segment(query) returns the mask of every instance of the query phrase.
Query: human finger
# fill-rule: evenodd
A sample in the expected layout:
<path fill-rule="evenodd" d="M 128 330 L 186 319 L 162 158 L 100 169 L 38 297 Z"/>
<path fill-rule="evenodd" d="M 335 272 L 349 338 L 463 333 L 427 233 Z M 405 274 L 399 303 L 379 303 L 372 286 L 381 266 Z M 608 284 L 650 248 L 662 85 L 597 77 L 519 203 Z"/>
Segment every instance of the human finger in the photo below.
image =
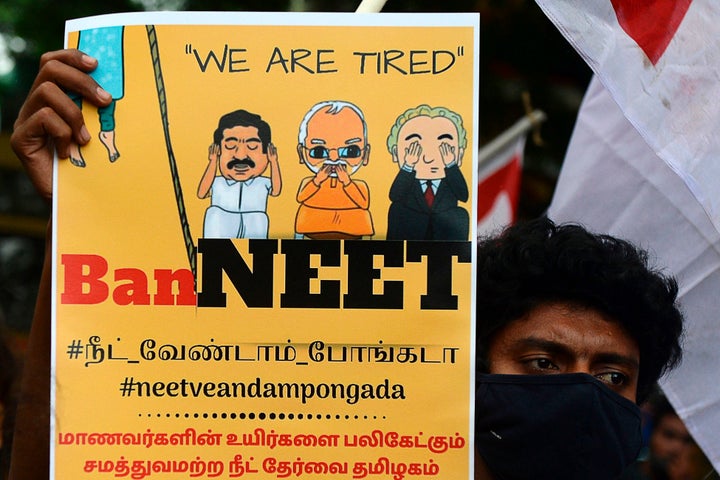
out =
<path fill-rule="evenodd" d="M 44 82 L 33 91 L 27 98 L 15 123 L 14 129 L 17 130 L 32 119 L 37 120 L 46 118 L 45 114 L 38 116 L 37 113 L 43 110 L 50 110 L 66 124 L 69 126 L 74 136 L 75 141 L 80 144 L 84 144 L 91 139 L 87 130 L 81 110 L 72 100 L 57 84 L 50 82 Z M 30 126 L 30 130 L 34 130 L 35 126 Z"/>
<path fill-rule="evenodd" d="M 70 145 L 74 142 L 71 128 L 54 110 L 48 107 L 37 111 L 34 115 L 20 125 L 12 134 L 10 142 L 13 149 L 25 168 L 31 181 L 41 196 L 47 200 L 52 198 L 52 175 L 53 161 L 52 154 L 54 145 L 60 158 L 68 158 Z"/>
<path fill-rule="evenodd" d="M 97 68 L 98 60 L 76 49 L 67 49 L 44 53 L 41 57 L 39 70 L 31 90 L 43 83 L 48 81 L 56 83 L 67 90 L 75 92 L 95 105 L 106 105 L 111 97 L 104 91 L 98 91 L 99 84 L 88 74 Z"/>

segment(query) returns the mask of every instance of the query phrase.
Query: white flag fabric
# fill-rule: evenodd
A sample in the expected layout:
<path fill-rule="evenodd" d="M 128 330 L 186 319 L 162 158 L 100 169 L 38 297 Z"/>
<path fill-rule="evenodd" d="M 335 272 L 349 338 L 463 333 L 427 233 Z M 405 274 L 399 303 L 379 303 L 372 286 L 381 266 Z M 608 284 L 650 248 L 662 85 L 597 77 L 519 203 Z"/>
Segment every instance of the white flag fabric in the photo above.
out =
<path fill-rule="evenodd" d="M 582 223 L 592 230 L 609 233 L 632 241 L 650 251 L 658 266 L 664 266 L 679 279 L 681 300 L 687 322 L 684 343 L 684 358 L 679 368 L 661 380 L 663 389 L 694 437 L 716 469 L 720 471 L 720 235 L 686 184 L 655 153 L 632 126 L 611 96 L 595 77 L 589 88 L 582 105 L 548 215 L 557 222 L 572 221 Z"/>
<path fill-rule="evenodd" d="M 714 0 L 535 0 L 584 58 L 613 96 L 626 116 L 652 148 L 685 182 L 708 213 L 716 228 L 720 228 L 720 137 L 716 132 L 720 125 L 720 1 Z"/>
<path fill-rule="evenodd" d="M 517 214 L 524 148 L 526 139 L 526 133 L 522 132 L 505 147 L 483 162 L 479 169 L 478 194 L 478 209 L 477 220 L 479 237 L 496 233 L 515 221 Z"/>

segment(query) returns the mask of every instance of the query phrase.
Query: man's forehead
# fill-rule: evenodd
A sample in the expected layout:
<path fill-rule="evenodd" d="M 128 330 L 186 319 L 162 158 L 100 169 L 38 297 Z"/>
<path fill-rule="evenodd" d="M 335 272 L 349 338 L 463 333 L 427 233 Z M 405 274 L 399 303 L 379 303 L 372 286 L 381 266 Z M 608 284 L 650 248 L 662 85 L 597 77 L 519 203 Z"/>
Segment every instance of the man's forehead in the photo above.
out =
<path fill-rule="evenodd" d="M 321 143 L 319 142 L 347 144 L 350 139 L 362 139 L 364 129 L 362 120 L 357 113 L 350 108 L 346 107 L 339 111 L 331 113 L 326 109 L 316 112 L 309 120 L 307 125 L 308 135 L 308 141 L 312 143 Z"/>
<path fill-rule="evenodd" d="M 423 132 L 429 134 L 438 134 L 447 133 L 451 134 L 453 138 L 457 138 L 457 127 L 449 118 L 441 116 L 431 117 L 427 115 L 420 115 L 407 120 L 402 126 L 400 130 L 400 135 L 416 132 Z"/>
<path fill-rule="evenodd" d="M 525 316 L 511 322 L 501 329 L 502 337 L 518 346 L 538 344 L 540 340 L 547 342 L 547 345 L 556 345 L 580 353 L 595 355 L 617 354 L 629 357 L 636 357 L 637 347 L 636 342 L 623 326 L 613 319 L 594 309 L 563 304 L 552 303 L 538 306 Z"/>
<path fill-rule="evenodd" d="M 224 129 L 223 132 L 223 138 L 237 138 L 241 139 L 246 138 L 254 138 L 259 137 L 259 131 L 257 127 L 253 126 L 242 126 L 238 125 L 233 127 Z"/>
<path fill-rule="evenodd" d="M 336 111 L 331 111 L 330 107 L 317 111 L 308 121 L 308 127 L 326 125 L 336 125 L 340 124 L 346 127 L 356 127 L 358 124 L 362 126 L 362 121 L 357 112 L 350 108 L 346 107 Z"/>

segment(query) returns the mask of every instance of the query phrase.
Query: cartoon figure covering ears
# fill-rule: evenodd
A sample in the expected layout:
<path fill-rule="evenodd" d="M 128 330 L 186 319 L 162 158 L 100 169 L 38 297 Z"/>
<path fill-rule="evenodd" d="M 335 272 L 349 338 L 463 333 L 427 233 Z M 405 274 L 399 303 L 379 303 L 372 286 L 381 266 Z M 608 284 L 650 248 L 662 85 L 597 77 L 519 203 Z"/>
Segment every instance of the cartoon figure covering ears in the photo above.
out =
<path fill-rule="evenodd" d="M 211 194 L 211 204 L 205 212 L 203 236 L 207 238 L 268 238 L 269 220 L 266 212 L 268 195 L 276 196 L 280 194 L 282 184 L 276 147 L 271 143 L 271 128 L 259 115 L 242 110 L 237 110 L 222 116 L 214 133 L 214 140 L 208 151 L 208 164 L 198 187 L 197 196 L 202 199 Z M 270 177 L 260 176 L 270 166 Z"/>
<path fill-rule="evenodd" d="M 362 111 L 352 103 L 340 101 L 325 101 L 315 105 L 306 113 L 300 125 L 297 150 L 299 158 L 315 175 L 302 179 L 296 198 L 299 204 L 295 222 L 296 237 L 307 237 L 313 239 L 356 239 L 375 234 L 369 207 L 369 188 L 365 182 L 350 177 L 362 166 L 369 162 L 370 146 L 367 141 L 367 126 Z"/>
<path fill-rule="evenodd" d="M 460 116 L 454 112 L 443 107 L 433 107 L 422 105 L 406 111 L 397 118 L 387 139 L 387 146 L 394 162 L 398 163 L 399 171 L 391 186 L 389 194 L 391 204 L 388 213 L 388 223 L 387 240 L 469 240 L 469 213 L 457 203 L 466 202 L 469 197 L 467 184 L 461 172 L 460 167 L 467 142 L 467 135 Z"/>

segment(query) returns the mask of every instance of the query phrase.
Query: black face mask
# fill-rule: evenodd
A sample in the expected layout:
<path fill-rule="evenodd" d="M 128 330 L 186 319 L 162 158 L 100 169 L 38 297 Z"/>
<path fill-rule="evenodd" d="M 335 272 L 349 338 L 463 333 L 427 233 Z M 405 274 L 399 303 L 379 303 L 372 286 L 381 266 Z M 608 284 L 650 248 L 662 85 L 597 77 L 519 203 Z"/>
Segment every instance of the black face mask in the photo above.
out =
<path fill-rule="evenodd" d="M 587 374 L 558 374 L 554 375 L 478 375 L 478 387 L 476 393 L 475 441 L 477 450 L 497 480 L 615 480 L 624 468 L 635 460 L 641 446 L 641 421 L 640 410 L 634 403 L 612 391 L 600 381 Z"/>

